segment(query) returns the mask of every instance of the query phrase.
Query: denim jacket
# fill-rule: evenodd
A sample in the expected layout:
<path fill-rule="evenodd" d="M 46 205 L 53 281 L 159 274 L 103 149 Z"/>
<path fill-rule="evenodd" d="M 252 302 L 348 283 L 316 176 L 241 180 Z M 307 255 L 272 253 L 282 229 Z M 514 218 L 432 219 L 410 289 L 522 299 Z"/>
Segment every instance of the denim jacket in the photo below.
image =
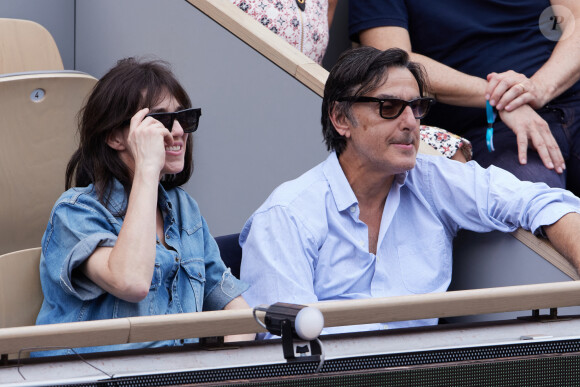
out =
<path fill-rule="evenodd" d="M 123 223 L 123 215 L 127 207 L 127 199 L 122 185 L 115 180 L 106 206 L 102 205 L 93 186 L 71 189 L 62 194 L 53 208 L 42 242 L 42 252 L 40 264 L 40 277 L 45 298 L 37 319 L 37 324 L 45 324 L 204 311 L 223 309 L 226 304 L 246 290 L 248 286 L 236 279 L 222 261 L 218 247 L 212 236 L 195 200 L 180 188 L 166 190 L 159 184 L 158 202 L 164 219 L 165 240 L 170 249 L 157 242 L 155 267 L 150 289 L 146 299 L 136 303 L 124 301 L 106 292 L 76 269 L 99 247 L 114 247 Z M 136 343 L 74 349 L 77 353 L 98 351 L 179 345 L 197 341 L 197 339 L 142 343 Z M 69 349 L 33 353 L 34 356 L 73 354 Z"/>

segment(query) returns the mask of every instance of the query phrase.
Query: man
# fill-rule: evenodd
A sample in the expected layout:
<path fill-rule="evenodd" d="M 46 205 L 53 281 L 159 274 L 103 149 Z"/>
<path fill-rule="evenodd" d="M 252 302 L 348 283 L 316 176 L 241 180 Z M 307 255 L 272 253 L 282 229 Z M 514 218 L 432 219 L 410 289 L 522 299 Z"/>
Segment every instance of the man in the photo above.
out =
<path fill-rule="evenodd" d="M 567 188 L 580 195 L 580 9 L 580 2 L 576 0 L 525 0 L 515 1 L 493 0 L 387 0 L 361 0 L 349 2 L 349 26 L 351 39 L 383 50 L 392 47 L 399 47 L 409 52 L 412 60 L 423 64 L 427 70 L 438 102 L 425 123 L 441 127 L 467 138 L 473 144 L 473 158 L 484 167 L 494 164 L 513 173 L 522 180 L 542 181 L 553 187 Z M 487 98 L 499 113 L 493 132 L 494 151 L 490 152 L 487 146 L 485 104 Z M 561 30 L 562 36 L 557 38 L 556 30 Z"/>
<path fill-rule="evenodd" d="M 545 232 L 553 243 L 576 267 L 580 267 L 580 244 L 575 242 L 580 225 L 580 199 L 563 189 L 553 189 L 542 183 L 521 182 L 508 172 L 495 167 L 484 169 L 474 162 L 464 164 L 436 156 L 416 155 L 419 144 L 419 120 L 427 114 L 431 101 L 427 95 L 426 79 L 421 66 L 408 60 L 407 52 L 399 49 L 381 51 L 367 46 L 344 53 L 330 73 L 325 88 L 322 106 L 322 122 L 324 138 L 331 153 L 325 161 L 295 180 L 282 184 L 248 220 L 239 236 L 243 251 L 241 279 L 253 285 L 243 296 L 251 306 L 284 302 L 303 304 L 326 300 L 359 299 L 446 291 L 451 279 L 452 239 L 461 228 L 482 232 L 494 230 L 509 232 L 521 226 L 536 233 Z M 435 324 L 437 319 L 388 323 L 389 328 Z M 336 332 L 384 328 L 379 323 L 365 326 L 332 328 L 327 332 Z"/>

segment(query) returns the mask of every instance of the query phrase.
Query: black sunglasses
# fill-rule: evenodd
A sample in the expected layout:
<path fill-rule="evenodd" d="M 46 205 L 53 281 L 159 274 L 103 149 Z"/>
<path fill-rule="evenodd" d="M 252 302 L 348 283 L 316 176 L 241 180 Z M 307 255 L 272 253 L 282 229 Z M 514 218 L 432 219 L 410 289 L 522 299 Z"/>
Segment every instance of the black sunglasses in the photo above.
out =
<path fill-rule="evenodd" d="M 199 121 L 201 114 L 201 108 L 190 108 L 175 112 L 163 112 L 147 114 L 146 117 L 151 117 L 155 119 L 160 122 L 171 132 L 173 126 L 174 120 L 178 119 L 177 120 L 185 133 L 191 133 L 196 131 L 198 127 Z"/>
<path fill-rule="evenodd" d="M 431 106 L 435 103 L 435 99 L 431 98 L 417 98 L 407 101 L 396 98 L 379 98 L 362 96 L 360 97 L 343 97 L 336 100 L 339 102 L 347 102 L 345 101 L 356 103 L 363 102 L 375 102 L 380 104 L 379 112 L 381 117 L 385 119 L 394 119 L 400 116 L 406 107 L 410 106 L 415 119 L 421 119 L 426 116 Z"/>

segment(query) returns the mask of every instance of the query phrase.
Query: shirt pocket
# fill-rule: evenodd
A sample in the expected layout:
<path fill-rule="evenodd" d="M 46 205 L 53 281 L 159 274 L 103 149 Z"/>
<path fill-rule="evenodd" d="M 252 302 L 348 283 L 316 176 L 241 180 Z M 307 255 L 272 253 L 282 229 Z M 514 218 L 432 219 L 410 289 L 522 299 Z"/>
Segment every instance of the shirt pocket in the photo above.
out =
<path fill-rule="evenodd" d="M 205 282 L 206 282 L 205 275 L 205 263 L 203 258 L 193 258 L 188 260 L 182 261 L 181 266 L 186 274 L 188 280 L 194 295 L 196 304 L 195 306 L 197 312 L 202 311 L 203 307 L 203 301 Z"/>
<path fill-rule="evenodd" d="M 446 254 L 445 244 L 443 240 L 439 239 L 433 239 L 431 240 L 423 240 L 419 243 L 409 244 L 403 244 L 397 247 L 398 259 L 403 283 L 406 289 L 412 293 L 421 294 L 441 291 L 445 291 L 450 283 L 452 266 L 451 263 L 451 257 Z"/>

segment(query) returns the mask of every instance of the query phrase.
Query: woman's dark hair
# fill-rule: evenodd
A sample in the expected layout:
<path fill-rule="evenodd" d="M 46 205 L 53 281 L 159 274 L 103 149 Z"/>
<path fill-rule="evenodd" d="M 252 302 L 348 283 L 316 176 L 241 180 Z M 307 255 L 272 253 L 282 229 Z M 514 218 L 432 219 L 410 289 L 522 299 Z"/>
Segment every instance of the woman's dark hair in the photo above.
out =
<path fill-rule="evenodd" d="M 79 113 L 79 146 L 67 165 L 66 176 L 66 190 L 73 186 L 86 186 L 93 183 L 100 201 L 105 205 L 114 179 L 118 180 L 123 186 L 128 197 L 132 183 L 130 170 L 123 162 L 116 151 L 107 144 L 108 136 L 127 127 L 129 121 L 136 112 L 146 107 L 151 108 L 160 102 L 167 93 L 175 98 L 182 108 L 191 108 L 191 102 L 186 92 L 176 79 L 166 62 L 155 60 L 142 62 L 134 58 L 127 58 L 121 60 L 96 83 L 84 107 Z M 167 190 L 185 184 L 189 179 L 193 171 L 192 150 L 192 136 L 188 136 L 186 147 L 184 169 L 177 174 L 164 176 L 161 183 Z"/>
<path fill-rule="evenodd" d="M 352 96 L 356 97 L 365 95 L 379 87 L 386 81 L 389 68 L 398 67 L 406 68 L 412 73 L 418 84 L 421 97 L 428 92 L 428 83 L 425 71 L 419 63 L 409 61 L 408 53 L 401 49 L 395 48 L 382 51 L 372 47 L 359 47 L 347 51 L 342 54 L 335 65 L 331 70 L 325 85 L 322 107 L 321 121 L 323 134 L 328 150 L 334 150 L 339 156 L 346 147 L 346 139 L 337 132 L 330 119 L 331 109 L 336 109 L 337 114 L 343 114 L 352 122 L 356 124 L 352 116 L 352 102 L 338 102 L 339 98 Z"/>

